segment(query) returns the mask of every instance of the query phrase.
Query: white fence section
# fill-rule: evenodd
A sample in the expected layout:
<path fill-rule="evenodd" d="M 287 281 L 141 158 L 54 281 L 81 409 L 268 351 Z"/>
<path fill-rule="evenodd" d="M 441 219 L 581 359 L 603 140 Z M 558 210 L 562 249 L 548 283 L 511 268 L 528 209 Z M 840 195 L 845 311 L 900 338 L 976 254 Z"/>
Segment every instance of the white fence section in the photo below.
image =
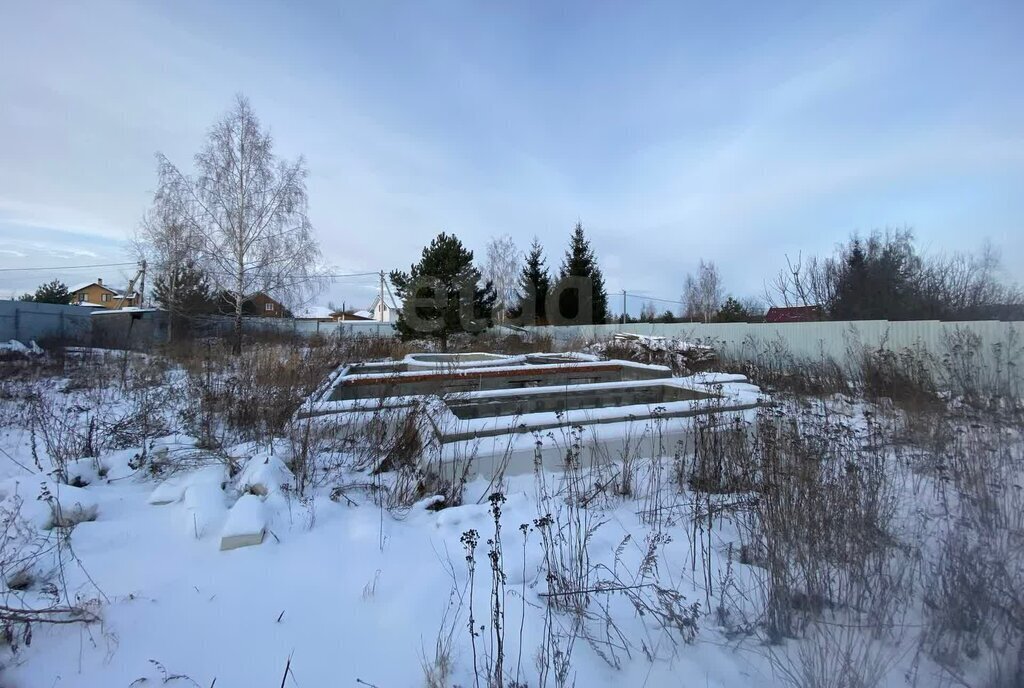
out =
<path fill-rule="evenodd" d="M 669 337 L 712 344 L 726 357 L 741 360 L 750 360 L 773 346 L 798 358 L 831 358 L 841 363 L 846 362 L 851 354 L 868 349 L 885 349 L 895 351 L 911 348 L 922 349 L 935 356 L 942 356 L 949 352 L 949 348 L 967 337 L 972 339 L 975 347 L 986 355 L 1001 356 L 1004 362 L 1016 366 L 1018 371 L 1024 370 L 1024 322 L 984 321 L 949 322 L 935 321 L 856 321 L 789 323 L 648 323 L 534 327 L 526 328 L 531 332 L 561 341 L 576 339 L 590 341 L 607 339 L 617 332 Z"/>

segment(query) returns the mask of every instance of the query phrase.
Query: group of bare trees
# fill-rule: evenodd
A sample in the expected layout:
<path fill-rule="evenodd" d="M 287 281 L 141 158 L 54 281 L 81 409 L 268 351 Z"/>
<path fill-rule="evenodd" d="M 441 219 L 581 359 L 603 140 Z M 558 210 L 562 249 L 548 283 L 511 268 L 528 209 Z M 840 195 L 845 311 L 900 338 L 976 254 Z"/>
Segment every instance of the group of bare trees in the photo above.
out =
<path fill-rule="evenodd" d="M 891 320 L 1020 318 L 1024 312 L 1024 292 L 1018 287 L 1001 281 L 999 255 L 991 245 L 986 244 L 980 252 L 927 255 L 918 248 L 913 233 L 907 229 L 894 231 L 877 231 L 864 238 L 854 235 L 830 256 L 799 256 L 786 259 L 788 265 L 764 286 L 768 305 L 781 307 L 818 306 L 823 317 L 835 320 L 887 319 Z M 701 259 L 695 272 L 685 277 L 682 315 L 689 320 L 728 322 L 757 319 L 763 309 L 759 300 L 726 298 L 717 266 Z"/>
<path fill-rule="evenodd" d="M 234 352 L 241 351 L 243 304 L 256 293 L 272 294 L 277 300 L 295 302 L 319 285 L 320 250 L 307 214 L 306 167 L 302 156 L 292 162 L 280 159 L 273 153 L 273 141 L 268 131 L 263 129 L 248 100 L 239 94 L 232 109 L 210 129 L 205 147 L 194 156 L 192 174 L 183 171 L 162 154 L 157 154 L 157 187 L 152 205 L 139 230 L 137 245 L 153 270 L 167 282 L 171 309 L 180 303 L 176 281 L 185 269 L 200 270 L 219 297 L 228 301 L 234 316 Z"/>
<path fill-rule="evenodd" d="M 1000 317 L 1006 309 L 1020 309 L 1024 296 L 1019 288 L 1000 281 L 999 254 L 988 244 L 977 254 L 924 255 L 918 248 L 911 230 L 873 232 L 866 239 L 854 235 L 847 243 L 839 245 L 832 256 L 787 258 L 787 265 L 766 287 L 767 296 L 772 305 L 787 306 L 817 305 L 821 307 L 827 316 L 834 319 L 951 319 Z"/>

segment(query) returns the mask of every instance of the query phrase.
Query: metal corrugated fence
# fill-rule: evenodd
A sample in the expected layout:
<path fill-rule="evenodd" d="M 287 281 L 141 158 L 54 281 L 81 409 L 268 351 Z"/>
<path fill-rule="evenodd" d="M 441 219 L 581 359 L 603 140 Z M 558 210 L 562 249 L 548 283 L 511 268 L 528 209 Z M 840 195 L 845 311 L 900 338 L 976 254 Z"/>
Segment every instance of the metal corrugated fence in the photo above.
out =
<path fill-rule="evenodd" d="M 39 303 L 18 301 L 0 300 L 0 343 L 15 339 L 24 343 L 51 338 L 65 340 L 88 341 L 91 335 L 91 309 L 82 306 Z"/>
<path fill-rule="evenodd" d="M 670 337 L 713 344 L 724 356 L 740 360 L 749 359 L 772 347 L 798 358 L 831 358 L 841 363 L 866 350 L 890 350 L 919 349 L 936 356 L 946 355 L 955 347 L 969 340 L 976 349 L 985 355 L 1000 356 L 1008 365 L 1024 366 L 1024 322 L 984 321 L 944 322 L 940 321 L 857 321 L 792 323 L 647 323 L 570 326 L 529 327 L 528 331 L 560 341 L 577 339 L 590 341 L 607 339 L 617 332 Z"/>
<path fill-rule="evenodd" d="M 969 341 L 972 349 L 987 358 L 996 358 L 1019 371 L 1024 370 L 1024 322 L 986 321 L 945 322 L 939 321 L 866 321 L 789 323 L 644 323 L 573 326 L 527 327 L 526 332 L 563 342 L 604 340 L 619 332 L 670 337 L 707 343 L 716 347 L 723 356 L 736 360 L 753 360 L 770 352 L 782 352 L 795 358 L 811 359 L 828 358 L 844 364 L 865 350 L 892 350 L 919 349 L 937 357 L 945 356 L 955 347 Z M 25 342 L 49 337 L 87 340 L 91 334 L 90 312 L 79 306 L 0 300 L 0 342 L 15 339 Z M 286 319 L 246 318 L 245 330 L 271 330 L 302 335 L 392 337 L 396 332 L 393 324 L 370 321 L 325 322 Z M 223 328 L 230 327 L 230 318 L 210 318 Z"/>

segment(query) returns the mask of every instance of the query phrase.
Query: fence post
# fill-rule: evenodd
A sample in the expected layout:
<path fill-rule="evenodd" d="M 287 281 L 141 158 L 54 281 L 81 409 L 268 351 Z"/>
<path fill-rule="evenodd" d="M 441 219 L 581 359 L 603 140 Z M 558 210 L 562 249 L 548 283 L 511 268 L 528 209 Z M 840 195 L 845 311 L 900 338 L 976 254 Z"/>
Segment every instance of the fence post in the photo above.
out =
<path fill-rule="evenodd" d="M 14 339 L 20 341 L 20 309 L 16 306 L 14 310 Z"/>

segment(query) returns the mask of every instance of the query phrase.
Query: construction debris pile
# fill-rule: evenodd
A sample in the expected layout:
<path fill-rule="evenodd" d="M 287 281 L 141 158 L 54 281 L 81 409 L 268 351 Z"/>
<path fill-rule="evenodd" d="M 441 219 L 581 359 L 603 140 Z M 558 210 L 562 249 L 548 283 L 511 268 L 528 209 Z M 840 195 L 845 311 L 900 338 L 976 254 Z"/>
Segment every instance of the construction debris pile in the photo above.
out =
<path fill-rule="evenodd" d="M 615 333 L 610 340 L 592 343 L 584 348 L 586 352 L 606 358 L 623 359 L 636 362 L 669 366 L 676 375 L 686 375 L 705 370 L 718 359 L 715 349 L 710 346 L 670 337 L 650 336 L 628 333 Z"/>

